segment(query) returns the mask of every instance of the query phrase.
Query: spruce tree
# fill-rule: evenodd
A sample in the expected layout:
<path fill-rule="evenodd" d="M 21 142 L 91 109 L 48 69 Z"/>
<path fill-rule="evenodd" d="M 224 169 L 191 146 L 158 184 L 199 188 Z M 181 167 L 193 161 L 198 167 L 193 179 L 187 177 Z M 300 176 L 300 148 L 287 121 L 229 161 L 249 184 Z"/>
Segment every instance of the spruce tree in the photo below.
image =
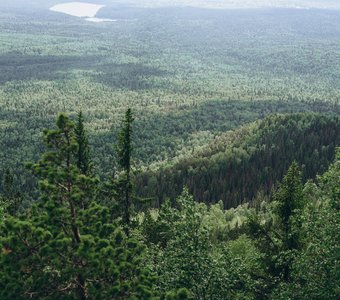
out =
<path fill-rule="evenodd" d="M 278 210 L 277 210 L 279 219 L 280 219 L 283 230 L 283 237 L 284 247 L 289 250 L 297 249 L 298 245 L 298 238 L 296 235 L 296 231 L 295 227 L 297 219 L 293 217 L 296 216 L 297 212 L 303 208 L 304 204 L 303 187 L 301 179 L 301 173 L 298 164 L 294 161 L 291 165 L 278 190 L 275 194 L 274 198 L 278 203 Z"/>
<path fill-rule="evenodd" d="M 292 265 L 296 252 L 299 247 L 299 234 L 301 225 L 300 218 L 301 212 L 304 205 L 303 187 L 301 179 L 301 173 L 298 164 L 294 161 L 291 165 L 278 190 L 275 194 L 274 197 L 278 204 L 277 213 L 281 226 L 280 234 L 281 236 L 281 249 L 276 264 L 281 270 L 281 275 L 284 281 L 289 281 Z"/>
<path fill-rule="evenodd" d="M 76 140 L 78 144 L 77 157 L 77 165 L 82 174 L 86 175 L 90 175 L 92 171 L 93 167 L 93 164 L 91 159 L 90 152 L 88 137 L 85 130 L 84 125 L 84 120 L 83 116 L 82 111 L 80 111 L 77 116 L 77 121 L 75 129 Z"/>
<path fill-rule="evenodd" d="M 132 185 L 131 178 L 131 168 L 132 144 L 132 135 L 133 131 L 132 128 L 132 124 L 134 120 L 133 114 L 130 108 L 126 111 L 121 130 L 118 136 L 117 154 L 118 158 L 118 162 L 121 169 L 123 173 L 122 174 L 121 184 L 122 190 L 123 214 L 123 222 L 125 225 L 126 231 L 128 234 L 131 218 L 130 220 L 131 200 Z"/>
<path fill-rule="evenodd" d="M 272 216 L 265 222 L 261 219 L 260 214 L 256 213 L 249 216 L 248 223 L 249 236 L 254 239 L 256 245 L 263 254 L 263 262 L 268 272 L 266 281 L 268 285 L 262 289 L 261 293 L 270 295 L 280 281 L 287 282 L 290 280 L 292 267 L 297 254 L 301 246 L 301 239 L 300 235 L 301 225 L 301 220 L 300 216 L 305 203 L 303 193 L 303 186 L 301 180 L 301 173 L 297 163 L 293 162 L 288 170 L 275 194 L 274 192 L 272 207 Z"/>

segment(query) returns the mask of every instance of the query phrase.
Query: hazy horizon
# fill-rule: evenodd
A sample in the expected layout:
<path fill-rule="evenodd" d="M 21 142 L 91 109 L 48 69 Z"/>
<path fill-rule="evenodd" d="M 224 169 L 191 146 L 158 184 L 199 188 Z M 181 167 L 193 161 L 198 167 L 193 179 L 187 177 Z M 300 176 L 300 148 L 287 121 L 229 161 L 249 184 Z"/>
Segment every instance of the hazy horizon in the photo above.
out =
<path fill-rule="evenodd" d="M 21 0 L 4 0 L 0 5 L 1 7 L 24 5 L 35 6 L 52 6 L 58 4 L 63 4 L 73 2 L 93 3 L 99 5 L 117 5 L 122 6 L 145 7 L 151 8 L 164 7 L 192 7 L 216 9 L 239 9 L 270 8 L 290 8 L 313 9 L 340 9 L 340 1 L 330 0 L 253 0 L 128 0 L 124 1 L 120 0 L 86 0 L 78 1 L 56 0 L 33 0 L 29 1 Z"/>
<path fill-rule="evenodd" d="M 268 8 L 272 7 L 291 8 L 308 8 L 335 9 L 340 9 L 340 5 L 339 1 L 335 1 L 307 0 L 219 0 L 155 0 L 131 0 L 124 2 L 140 6 L 156 7 L 163 6 L 187 6 L 207 8 L 233 9 L 238 8 Z M 113 0 L 107 2 L 111 2 L 115 3 L 120 1 Z"/>

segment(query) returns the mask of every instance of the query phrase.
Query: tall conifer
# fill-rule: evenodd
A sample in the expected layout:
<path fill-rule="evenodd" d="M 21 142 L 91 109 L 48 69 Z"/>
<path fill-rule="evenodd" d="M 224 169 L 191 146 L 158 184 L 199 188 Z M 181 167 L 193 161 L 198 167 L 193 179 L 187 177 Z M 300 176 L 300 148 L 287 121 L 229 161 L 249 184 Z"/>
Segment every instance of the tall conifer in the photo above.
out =
<path fill-rule="evenodd" d="M 284 244 L 287 249 L 291 250 L 296 248 L 298 243 L 297 238 L 293 232 L 293 227 L 297 223 L 293 224 L 293 219 L 297 212 L 297 210 L 302 209 L 304 204 L 303 187 L 301 179 L 301 173 L 298 164 L 295 162 L 293 162 L 290 167 L 279 188 L 274 197 L 278 204 L 278 215 L 280 219 L 283 230 L 283 238 Z"/>
<path fill-rule="evenodd" d="M 133 151 L 131 140 L 132 142 L 132 135 L 133 131 L 132 128 L 132 124 L 134 120 L 133 114 L 131 108 L 127 109 L 121 130 L 118 136 L 118 143 L 117 147 L 118 163 L 122 170 L 123 174 L 122 184 L 122 188 L 123 196 L 122 194 L 123 202 L 123 222 L 126 226 L 126 231 L 128 234 L 128 228 L 130 224 L 131 194 L 132 189 L 131 176 L 131 163 L 132 149 Z"/>
<path fill-rule="evenodd" d="M 91 160 L 89 144 L 88 137 L 84 127 L 84 120 L 83 116 L 82 111 L 80 111 L 77 116 L 77 121 L 75 129 L 76 140 L 78 144 L 77 157 L 77 166 L 81 173 L 85 175 L 90 175 L 92 171 L 93 167 L 92 160 Z"/>

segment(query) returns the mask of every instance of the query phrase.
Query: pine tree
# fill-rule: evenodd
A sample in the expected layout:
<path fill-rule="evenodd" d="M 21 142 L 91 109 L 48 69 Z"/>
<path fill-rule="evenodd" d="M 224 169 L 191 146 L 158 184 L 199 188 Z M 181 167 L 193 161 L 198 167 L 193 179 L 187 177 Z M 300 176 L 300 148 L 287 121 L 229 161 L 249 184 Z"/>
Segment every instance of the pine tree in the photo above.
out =
<path fill-rule="evenodd" d="M 50 207 L 60 212 L 56 215 L 52 215 L 49 221 L 60 226 L 59 231 L 65 230 L 66 235 L 72 242 L 72 246 L 75 250 L 81 243 L 81 235 L 79 225 L 79 213 L 84 204 L 84 196 L 91 192 L 91 179 L 81 174 L 81 170 L 77 168 L 79 149 L 74 123 L 65 115 L 61 114 L 57 120 L 58 130 L 44 130 L 44 136 L 47 147 L 52 150 L 44 154 L 41 160 L 33 166 L 34 173 L 40 178 L 40 185 L 43 191 L 43 198 Z M 87 294 L 85 286 L 85 279 L 80 271 L 76 276 L 76 289 L 79 299 L 87 299 Z"/>
<path fill-rule="evenodd" d="M 117 153 L 119 165 L 123 172 L 122 177 L 121 184 L 122 188 L 123 208 L 123 222 L 125 225 L 126 231 L 128 234 L 130 225 L 131 195 L 132 190 L 131 173 L 131 163 L 132 149 L 133 151 L 131 140 L 132 142 L 132 124 L 134 120 L 133 114 L 130 108 L 125 112 L 125 117 L 123 121 L 123 125 L 118 137 Z"/>
<path fill-rule="evenodd" d="M 83 299 L 151 299 L 154 294 L 152 288 L 154 277 L 142 264 L 143 246 L 131 239 L 127 239 L 116 223 L 111 220 L 109 208 L 98 205 L 93 192 L 97 183 L 96 179 L 83 175 L 77 166 L 78 146 L 73 122 L 66 115 L 59 115 L 56 130 L 44 130 L 44 138 L 49 151 L 44 154 L 38 163 L 30 166 L 39 180 L 41 199 L 25 214 L 18 217 L 8 217 L 1 226 L 0 246 L 2 253 L 0 257 L 0 299 Z M 87 206 L 83 205 L 84 199 L 90 200 Z"/>
<path fill-rule="evenodd" d="M 84 120 L 83 116 L 82 111 L 80 111 L 77 116 L 77 121 L 76 125 L 75 130 L 76 139 L 78 144 L 77 157 L 77 165 L 82 174 L 86 175 L 90 175 L 92 171 L 93 167 L 93 164 L 90 155 L 90 151 L 88 137 L 85 130 L 84 125 Z"/>

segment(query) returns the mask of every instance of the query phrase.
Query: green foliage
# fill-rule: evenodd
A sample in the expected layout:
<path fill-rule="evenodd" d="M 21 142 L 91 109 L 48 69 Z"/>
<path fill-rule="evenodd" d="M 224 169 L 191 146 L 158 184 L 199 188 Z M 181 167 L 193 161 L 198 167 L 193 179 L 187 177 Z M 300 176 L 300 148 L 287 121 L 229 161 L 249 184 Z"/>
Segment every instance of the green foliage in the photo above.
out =
<path fill-rule="evenodd" d="M 307 197 L 310 203 L 306 208 L 302 215 L 302 227 L 300 233 L 302 237 L 303 247 L 297 256 L 292 266 L 292 277 L 290 282 L 281 284 L 276 293 L 278 299 L 296 298 L 297 299 L 336 299 L 339 294 L 339 290 L 340 274 L 339 270 L 340 246 L 339 232 L 340 228 L 339 215 L 339 178 L 340 174 L 339 153 L 338 149 L 336 160 L 327 172 L 318 178 L 318 184 L 306 189 Z"/>
<path fill-rule="evenodd" d="M 117 153 L 119 165 L 127 174 L 128 175 L 131 171 L 131 159 L 132 151 L 133 151 L 131 142 L 133 133 L 132 126 L 134 119 L 132 112 L 130 108 L 126 111 L 121 130 L 118 137 Z"/>
<path fill-rule="evenodd" d="M 4 218 L 4 204 L 1 200 L 0 202 L 0 224 L 3 222 Z"/>
<path fill-rule="evenodd" d="M 152 288 L 154 277 L 142 263 L 144 247 L 132 239 L 127 239 L 116 223 L 112 221 L 109 209 L 95 203 L 96 179 L 83 174 L 77 166 L 78 146 L 73 122 L 66 116 L 62 114 L 57 118 L 57 130 L 44 130 L 44 138 L 49 151 L 44 154 L 39 162 L 30 167 L 39 178 L 39 183 L 42 195 L 41 200 L 23 215 L 16 217 L 7 217 L 2 225 L 0 242 L 2 251 L 0 262 L 1 268 L 0 299 L 25 299 L 29 298 L 48 299 L 110 299 L 114 298 L 125 299 L 151 299 L 153 295 Z"/>
<path fill-rule="evenodd" d="M 302 188 L 300 171 L 296 162 L 293 162 L 277 191 L 273 195 L 274 202 L 268 207 L 270 211 L 269 215 L 265 218 L 265 212 L 266 206 L 261 206 L 260 210 L 249 215 L 247 223 L 248 231 L 248 235 L 253 239 L 256 246 L 263 255 L 262 260 L 266 270 L 265 278 L 266 285 L 262 287 L 261 294 L 269 297 L 278 282 L 288 281 L 291 273 L 291 264 L 295 257 L 297 248 L 300 242 L 298 234 L 300 231 L 299 215 L 301 212 L 303 200 Z"/>
<path fill-rule="evenodd" d="M 148 246 L 149 263 L 159 276 L 159 282 L 155 285 L 161 290 L 174 289 L 184 285 L 195 299 L 335 299 L 338 291 L 339 274 L 337 264 L 339 258 L 338 215 L 334 203 L 338 203 L 338 161 L 336 161 L 323 176 L 318 178 L 319 185 L 325 192 L 308 182 L 303 190 L 300 168 L 294 161 L 273 196 L 271 202 L 259 202 L 255 208 L 245 205 L 224 212 L 221 202 L 208 208 L 205 204 L 195 202 L 186 189 L 173 205 L 167 200 L 159 209 L 147 212 L 141 227 L 143 235 Z M 248 232 L 249 238 L 242 233 Z"/>
<path fill-rule="evenodd" d="M 289 169 L 280 186 L 274 197 L 278 204 L 277 209 L 277 214 L 283 229 L 283 239 L 284 247 L 288 250 L 292 250 L 298 248 L 298 237 L 296 236 L 300 230 L 297 218 L 301 213 L 305 203 L 304 204 L 303 188 L 301 180 L 301 176 L 299 168 L 297 163 L 293 162 Z"/>
<path fill-rule="evenodd" d="M 328 171 L 321 176 L 318 177 L 318 181 L 322 191 L 324 193 L 328 196 L 330 203 L 331 207 L 336 211 L 340 211 L 340 187 L 338 183 L 339 183 L 340 166 L 340 149 L 339 146 L 336 150 L 336 157 L 334 162 L 330 167 Z"/>
<path fill-rule="evenodd" d="M 248 271 L 258 269 L 258 256 L 254 253 L 249 254 L 253 248 L 250 241 L 243 238 L 229 246 L 212 239 L 213 228 L 208 227 L 205 218 L 209 211 L 208 207 L 204 204 L 195 202 L 185 189 L 182 194 L 177 200 L 173 209 L 168 201 L 162 206 L 156 219 L 150 214 L 144 221 L 144 230 L 145 236 L 150 245 L 150 262 L 159 277 L 158 286 L 161 291 L 178 289 L 182 286 L 187 288 L 194 299 L 226 299 L 233 298 L 252 299 L 256 291 L 258 282 L 246 275 Z M 242 253 L 235 251 L 237 247 L 244 248 Z"/>
<path fill-rule="evenodd" d="M 191 299 L 191 298 L 187 290 L 185 289 L 180 289 L 176 292 L 170 292 L 166 293 L 165 298 L 165 300 L 178 300 Z"/>
<path fill-rule="evenodd" d="M 14 216 L 3 214 L 3 201 L 0 206 L 0 280 L 0 299 L 7 299 L 174 299 L 335 299 L 339 291 L 339 206 L 339 153 L 327 172 L 317 178 L 317 183 L 307 182 L 303 188 L 300 168 L 294 161 L 270 200 L 260 192 L 254 205 L 247 203 L 225 211 L 222 201 L 211 206 L 196 201 L 186 188 L 175 201 L 166 201 L 157 209 L 150 209 L 133 217 L 134 225 L 126 235 L 111 207 L 99 205 L 97 197 L 105 194 L 101 189 L 115 186 L 102 184 L 93 173 L 88 176 L 78 167 L 79 149 L 75 124 L 66 115 L 62 114 L 57 118 L 57 129 L 43 131 L 47 150 L 37 164 L 29 165 L 39 180 L 41 198 L 27 210 Z M 8 171 L 4 190 L 11 194 L 14 178 Z"/>
<path fill-rule="evenodd" d="M 2 210 L 11 215 L 15 215 L 19 210 L 22 203 L 22 196 L 20 192 L 19 193 L 19 188 L 15 185 L 19 184 L 16 182 L 14 174 L 8 169 L 6 169 L 3 176 L 2 189 L 3 191 L 1 195 L 0 193 L 0 201 L 2 208 Z"/>
<path fill-rule="evenodd" d="M 262 261 L 266 269 L 265 279 L 267 286 L 262 288 L 261 294 L 273 299 L 335 299 L 339 289 L 339 274 L 337 264 L 339 258 L 338 213 L 333 201 L 338 204 L 340 198 L 337 196 L 339 172 L 338 154 L 335 162 L 324 175 L 318 177 L 318 186 L 310 182 L 306 183 L 304 191 L 301 183 L 300 172 L 297 164 L 293 163 L 289 169 L 278 190 L 274 195 L 270 210 L 272 215 L 272 219 L 266 219 L 260 211 L 250 216 L 248 222 L 249 233 L 258 249 L 263 253 Z"/>
<path fill-rule="evenodd" d="M 296 164 L 289 168 L 294 159 L 301 167 L 302 182 L 326 171 L 339 143 L 339 44 L 340 20 L 338 11 L 300 10 L 277 10 L 237 11 L 178 8 L 149 9 L 104 1 L 108 5 L 100 11 L 101 16 L 119 20 L 105 24 L 92 24 L 80 19 L 47 12 L 54 0 L 0 2 L 0 166 L 1 172 L 0 231 L 0 299 L 153 299 L 271 299 L 336 299 L 339 294 L 339 159 L 315 183 L 307 182 L 303 192 Z M 132 141 L 134 145 L 134 163 L 143 171 L 137 176 L 132 175 L 139 197 L 154 197 L 155 208 L 130 218 L 131 186 L 130 176 Z M 77 125 L 64 115 L 59 116 L 56 129 L 44 131 L 47 153 L 40 140 L 40 128 L 51 127 L 55 111 L 84 112 L 89 120 L 89 133 L 85 132 L 82 114 L 78 114 Z M 112 174 L 113 157 L 112 144 L 118 140 L 122 180 L 117 182 Z M 30 166 L 39 181 L 39 199 L 35 188 L 35 180 L 22 169 L 26 160 L 36 161 L 43 152 L 40 162 Z M 127 238 L 116 219 L 125 204 L 125 223 L 135 222 Z M 92 158 L 102 178 L 113 177 L 108 181 L 98 182 Z M 130 138 L 132 117 L 130 107 L 134 110 L 134 142 Z M 119 136 L 119 120 L 125 112 L 125 122 Z M 33 199 L 35 204 L 25 211 L 26 203 Z M 190 189 L 177 199 L 185 185 Z M 123 207 L 117 207 L 116 200 L 123 200 Z M 275 185 L 287 173 L 277 190 Z"/>
<path fill-rule="evenodd" d="M 1 299 L 27 299 L 31 297 L 42 299 L 75 299 L 92 298 L 111 299 L 115 297 L 122 299 L 151 299 L 153 277 L 141 263 L 143 248 L 136 242 L 126 239 L 118 227 L 110 222 L 109 210 L 93 203 L 88 209 L 80 213 L 77 220 L 80 233 L 80 240 L 76 245 L 71 233 L 61 231 L 59 227 L 49 224 L 49 216 L 53 211 L 48 213 L 38 210 L 39 216 L 33 213 L 30 220 L 9 218 L 3 224 L 1 243 L 2 248 L 1 265 Z M 85 291 L 79 290 L 79 284 L 83 285 Z"/>

